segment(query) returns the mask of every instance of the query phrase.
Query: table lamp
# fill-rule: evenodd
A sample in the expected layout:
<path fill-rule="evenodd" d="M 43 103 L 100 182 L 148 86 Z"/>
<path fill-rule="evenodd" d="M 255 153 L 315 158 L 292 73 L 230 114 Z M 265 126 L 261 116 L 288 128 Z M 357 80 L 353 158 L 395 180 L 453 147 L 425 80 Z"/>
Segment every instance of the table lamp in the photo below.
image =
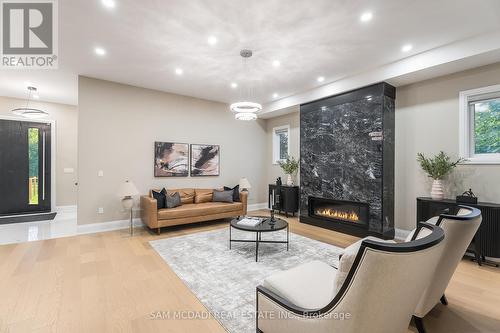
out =
<path fill-rule="evenodd" d="M 123 183 L 118 191 L 118 196 L 122 198 L 122 204 L 124 208 L 125 209 L 130 211 L 130 232 L 132 236 L 133 234 L 133 226 L 132 213 L 132 209 L 134 202 L 132 196 L 138 195 L 140 193 L 139 192 L 133 183 L 127 180 Z"/>
<path fill-rule="evenodd" d="M 247 191 L 247 193 L 249 188 L 250 190 L 251 186 L 251 185 L 247 178 L 244 177 L 240 179 L 239 183 L 239 187 L 241 191 Z"/>

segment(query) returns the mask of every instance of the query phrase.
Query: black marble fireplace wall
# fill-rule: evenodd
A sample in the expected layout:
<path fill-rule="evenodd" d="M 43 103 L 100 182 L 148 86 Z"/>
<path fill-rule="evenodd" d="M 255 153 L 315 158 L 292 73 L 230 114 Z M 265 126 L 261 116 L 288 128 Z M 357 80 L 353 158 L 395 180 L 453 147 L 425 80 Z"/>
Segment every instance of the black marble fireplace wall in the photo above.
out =
<path fill-rule="evenodd" d="M 372 234 L 390 238 L 394 237 L 394 132 L 395 88 L 387 83 L 377 84 L 302 105 L 300 109 L 300 222 L 316 224 L 308 215 L 308 200 L 310 196 L 342 200 L 364 202 L 369 204 L 369 225 L 367 234 Z"/>

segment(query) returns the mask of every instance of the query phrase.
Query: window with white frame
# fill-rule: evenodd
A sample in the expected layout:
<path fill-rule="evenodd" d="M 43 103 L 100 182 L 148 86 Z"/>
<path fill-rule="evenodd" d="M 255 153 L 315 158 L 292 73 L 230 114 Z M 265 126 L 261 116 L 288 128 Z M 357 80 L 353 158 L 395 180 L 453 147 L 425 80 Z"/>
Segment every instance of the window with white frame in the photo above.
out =
<path fill-rule="evenodd" d="M 289 125 L 282 126 L 273 128 L 273 163 L 276 164 L 280 161 L 285 160 L 289 154 Z"/>
<path fill-rule="evenodd" d="M 469 163 L 491 163 L 500 164 L 500 85 L 496 85 L 477 89 L 465 91 L 460 93 L 460 151 L 461 157 L 466 158 Z"/>

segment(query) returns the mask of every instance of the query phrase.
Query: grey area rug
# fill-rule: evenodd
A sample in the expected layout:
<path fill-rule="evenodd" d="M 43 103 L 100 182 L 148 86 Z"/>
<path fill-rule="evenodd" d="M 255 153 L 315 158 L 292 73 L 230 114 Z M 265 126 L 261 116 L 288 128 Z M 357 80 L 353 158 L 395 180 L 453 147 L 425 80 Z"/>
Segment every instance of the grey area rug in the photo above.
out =
<path fill-rule="evenodd" d="M 312 260 L 320 260 L 335 267 L 338 265 L 338 255 L 343 249 L 295 234 L 290 233 L 290 249 L 286 252 L 286 244 L 259 244 L 259 262 L 255 262 L 255 243 L 233 243 L 231 251 L 228 244 L 229 236 L 228 228 L 211 231 L 152 241 L 150 243 L 153 247 L 205 306 L 230 333 L 255 333 L 255 319 L 254 315 L 255 307 L 256 287 L 267 277 L 278 271 L 285 270 Z M 286 240 L 286 230 L 262 234 L 262 239 Z M 232 239 L 254 239 L 255 234 L 238 230 L 232 228 Z"/>

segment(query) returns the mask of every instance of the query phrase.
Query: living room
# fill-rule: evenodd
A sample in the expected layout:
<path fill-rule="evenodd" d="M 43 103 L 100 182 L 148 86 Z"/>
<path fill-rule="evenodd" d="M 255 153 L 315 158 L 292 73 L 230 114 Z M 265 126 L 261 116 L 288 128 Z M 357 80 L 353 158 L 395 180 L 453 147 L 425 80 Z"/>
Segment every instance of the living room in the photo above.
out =
<path fill-rule="evenodd" d="M 2 0 L 2 64 L 0 79 L 0 273 L 3 277 L 0 331 L 133 332 L 165 331 L 188 332 L 500 332 L 500 228 L 500 4 L 493 0 L 475 0 L 471 16 L 471 1 L 340 1 L 243 3 L 239 1 L 143 2 L 120 0 L 23 2 Z"/>

